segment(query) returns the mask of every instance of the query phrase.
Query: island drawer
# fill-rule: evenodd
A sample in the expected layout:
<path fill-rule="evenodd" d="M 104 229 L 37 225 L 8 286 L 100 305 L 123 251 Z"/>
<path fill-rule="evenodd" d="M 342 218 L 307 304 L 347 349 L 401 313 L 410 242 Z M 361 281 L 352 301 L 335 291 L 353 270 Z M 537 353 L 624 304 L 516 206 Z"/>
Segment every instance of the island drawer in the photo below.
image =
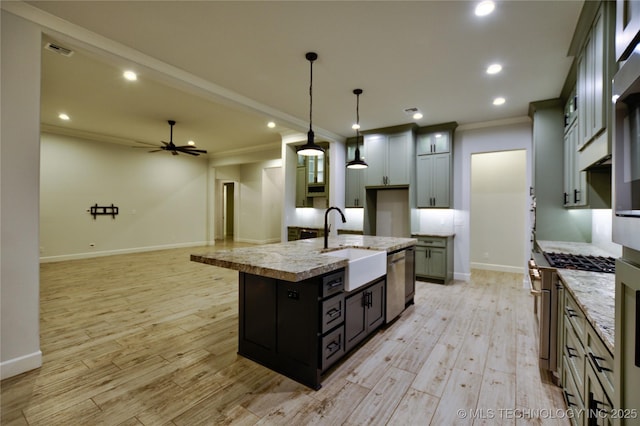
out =
<path fill-rule="evenodd" d="M 340 324 L 344 322 L 345 315 L 344 302 L 344 296 L 341 294 L 322 302 L 321 322 L 321 333 L 323 334 Z"/>
<path fill-rule="evenodd" d="M 417 245 L 421 246 L 440 247 L 446 247 L 447 243 L 447 238 L 440 237 L 436 237 L 418 236 L 418 238 Z"/>
<path fill-rule="evenodd" d="M 586 319 L 584 314 L 572 295 L 567 291 L 565 291 L 565 321 L 569 321 L 574 328 L 577 337 L 582 344 L 585 340 L 586 328 Z"/>
<path fill-rule="evenodd" d="M 334 273 L 328 274 L 322 277 L 321 293 L 321 297 L 325 298 L 338 293 L 342 292 L 344 289 L 344 278 L 345 280 L 344 268 Z"/>
<path fill-rule="evenodd" d="M 587 355 L 591 362 L 598 378 L 602 386 L 608 395 L 614 395 L 614 374 L 613 376 L 614 361 L 613 357 L 593 328 L 589 326 L 587 327 L 586 348 Z"/>
<path fill-rule="evenodd" d="M 341 358 L 345 354 L 344 335 L 344 327 L 340 327 L 321 338 L 321 370 L 324 371 Z"/>

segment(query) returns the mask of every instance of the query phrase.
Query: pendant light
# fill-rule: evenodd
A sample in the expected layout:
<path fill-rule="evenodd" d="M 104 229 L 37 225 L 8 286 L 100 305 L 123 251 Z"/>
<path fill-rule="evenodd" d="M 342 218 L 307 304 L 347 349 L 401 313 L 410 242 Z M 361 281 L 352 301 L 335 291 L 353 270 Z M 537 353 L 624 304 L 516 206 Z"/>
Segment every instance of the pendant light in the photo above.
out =
<path fill-rule="evenodd" d="M 313 62 L 317 59 L 318 55 L 314 52 L 308 52 L 305 56 L 310 63 L 310 79 L 309 94 L 310 98 L 309 119 L 309 129 L 308 134 L 307 143 L 303 145 L 298 149 L 297 153 L 304 156 L 318 156 L 324 154 L 324 149 L 320 146 L 314 142 L 314 133 L 312 129 L 312 94 L 313 72 Z"/>
<path fill-rule="evenodd" d="M 354 89 L 353 92 L 356 96 L 357 100 L 356 109 L 356 122 L 355 126 L 356 132 L 356 143 L 355 158 L 347 163 L 347 168 L 354 169 L 363 169 L 368 167 L 368 165 L 360 156 L 359 143 L 360 145 L 360 135 L 359 131 L 360 127 L 359 122 L 359 96 L 363 93 L 363 89 Z"/>

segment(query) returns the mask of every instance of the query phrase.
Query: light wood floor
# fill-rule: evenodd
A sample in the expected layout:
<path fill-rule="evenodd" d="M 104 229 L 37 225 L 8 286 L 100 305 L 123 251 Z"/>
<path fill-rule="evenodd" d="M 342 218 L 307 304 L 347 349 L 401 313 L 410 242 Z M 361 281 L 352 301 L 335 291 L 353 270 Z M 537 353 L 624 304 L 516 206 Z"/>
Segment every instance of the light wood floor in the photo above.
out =
<path fill-rule="evenodd" d="M 416 283 L 416 302 L 393 324 L 379 332 L 328 374 L 320 391 L 314 391 L 237 355 L 237 272 L 188 261 L 189 254 L 205 250 L 191 248 L 45 264 L 41 265 L 41 347 L 45 361 L 40 369 L 1 381 L 1 425 L 114 425 L 323 424 L 455 425 L 470 424 L 568 424 L 567 419 L 555 420 L 565 407 L 560 388 L 542 382 L 537 365 L 535 326 L 530 296 L 522 287 L 522 275 L 473 271 L 471 283 L 456 282 L 447 286 L 420 282 Z"/>

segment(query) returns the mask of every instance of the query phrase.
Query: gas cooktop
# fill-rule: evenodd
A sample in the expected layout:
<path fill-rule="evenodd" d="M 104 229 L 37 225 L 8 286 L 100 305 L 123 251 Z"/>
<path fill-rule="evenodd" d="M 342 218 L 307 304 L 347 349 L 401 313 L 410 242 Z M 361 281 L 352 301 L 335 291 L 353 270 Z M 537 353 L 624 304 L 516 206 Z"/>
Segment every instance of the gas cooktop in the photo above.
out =
<path fill-rule="evenodd" d="M 566 269 L 582 270 L 584 271 L 610 273 L 615 273 L 615 258 L 611 257 L 568 254 L 564 253 L 544 252 L 544 255 L 551 267 Z"/>

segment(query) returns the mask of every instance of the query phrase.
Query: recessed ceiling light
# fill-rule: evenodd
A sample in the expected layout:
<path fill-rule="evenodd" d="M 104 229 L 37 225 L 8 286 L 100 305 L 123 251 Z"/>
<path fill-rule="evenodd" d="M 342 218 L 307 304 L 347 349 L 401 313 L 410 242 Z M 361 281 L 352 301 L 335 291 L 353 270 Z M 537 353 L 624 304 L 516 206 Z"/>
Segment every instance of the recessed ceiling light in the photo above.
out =
<path fill-rule="evenodd" d="M 496 63 L 494 64 L 489 65 L 486 71 L 487 74 L 496 74 L 500 72 L 502 70 L 502 66 L 499 64 Z"/>
<path fill-rule="evenodd" d="M 66 121 L 70 120 L 70 118 L 66 113 L 61 113 L 57 116 L 62 120 Z"/>
<path fill-rule="evenodd" d="M 357 123 L 355 123 L 352 125 L 352 129 L 355 130 L 360 129 L 360 125 Z"/>
<path fill-rule="evenodd" d="M 495 3 L 490 0 L 486 0 L 481 2 L 476 6 L 475 11 L 476 16 L 484 16 L 488 15 L 494 11 L 495 7 Z"/>
<path fill-rule="evenodd" d="M 504 97 L 498 97 L 493 100 L 493 105 L 500 106 L 498 105 L 503 105 L 506 101 Z"/>
<path fill-rule="evenodd" d="M 419 112 L 415 112 L 417 113 L 414 113 L 412 117 L 417 120 L 423 118 L 423 114 Z"/>
<path fill-rule="evenodd" d="M 123 75 L 126 80 L 132 81 L 136 81 L 137 79 L 137 75 L 135 72 L 128 70 L 124 72 Z"/>
<path fill-rule="evenodd" d="M 186 143 L 191 146 L 195 146 L 195 142 L 192 140 L 190 140 Z"/>
<path fill-rule="evenodd" d="M 276 126 L 275 122 L 271 121 L 270 120 L 267 124 L 268 127 L 271 128 L 275 128 Z"/>

